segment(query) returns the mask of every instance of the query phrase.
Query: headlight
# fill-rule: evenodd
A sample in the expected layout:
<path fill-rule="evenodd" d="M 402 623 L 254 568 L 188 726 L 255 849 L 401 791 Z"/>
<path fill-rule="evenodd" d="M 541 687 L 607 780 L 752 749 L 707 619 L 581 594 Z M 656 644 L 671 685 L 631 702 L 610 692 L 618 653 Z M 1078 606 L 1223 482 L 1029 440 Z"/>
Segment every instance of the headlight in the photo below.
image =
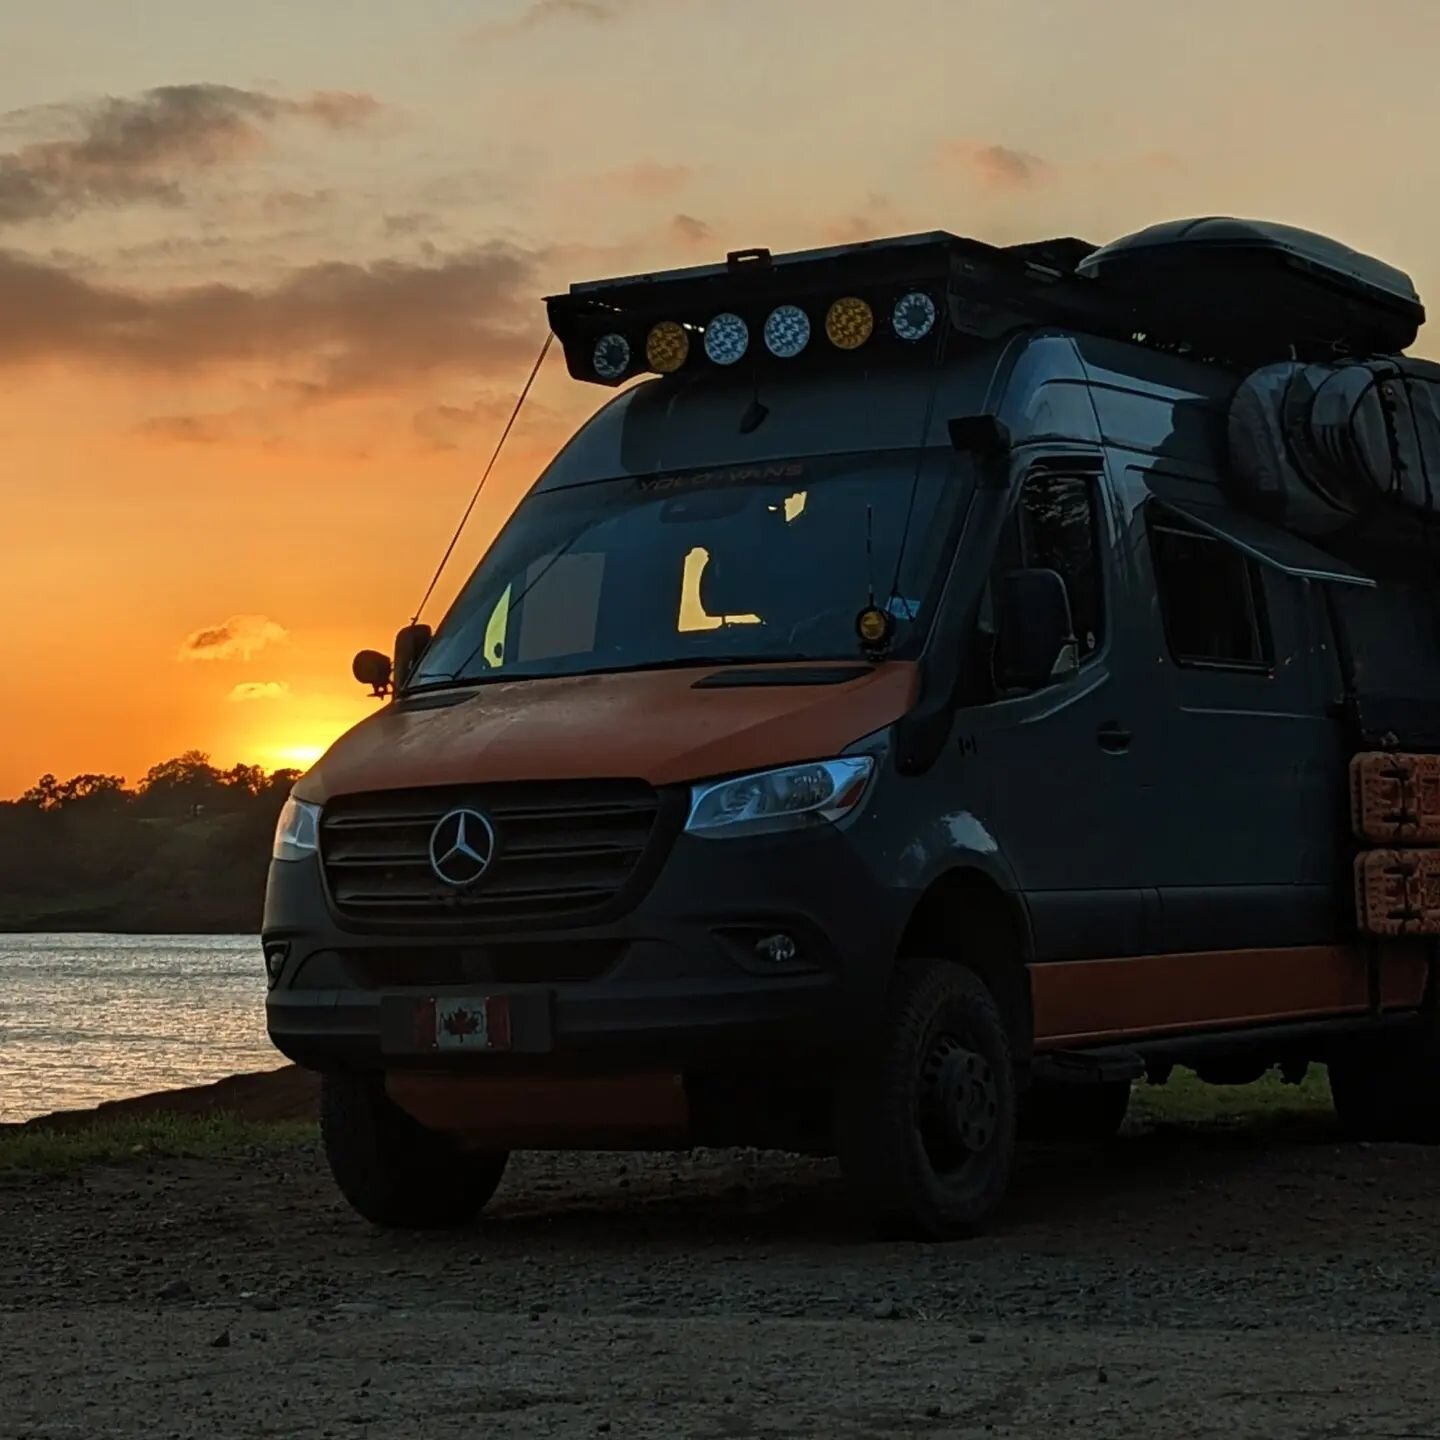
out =
<path fill-rule="evenodd" d="M 835 821 L 854 809 L 863 797 L 875 765 L 872 756 L 858 756 L 782 768 L 694 787 L 686 831 L 704 838 L 721 838 Z"/>
<path fill-rule="evenodd" d="M 318 828 L 320 807 L 291 797 L 287 799 L 277 822 L 272 850 L 272 859 L 282 861 L 296 861 L 305 859 L 316 852 L 318 845 Z"/>

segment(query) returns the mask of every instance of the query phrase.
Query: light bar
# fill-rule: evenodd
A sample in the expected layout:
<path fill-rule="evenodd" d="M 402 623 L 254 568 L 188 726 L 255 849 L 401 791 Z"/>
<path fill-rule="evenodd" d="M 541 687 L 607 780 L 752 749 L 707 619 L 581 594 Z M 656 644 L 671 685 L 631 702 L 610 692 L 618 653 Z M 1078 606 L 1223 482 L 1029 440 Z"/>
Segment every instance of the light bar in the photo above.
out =
<path fill-rule="evenodd" d="M 594 343 L 591 361 L 594 378 L 616 384 L 631 373 L 637 353 L 643 354 L 644 368 L 661 375 L 672 375 L 686 366 L 692 352 L 692 334 L 703 333 L 703 355 L 715 366 L 730 367 L 742 360 L 750 350 L 751 322 L 737 311 L 721 311 L 703 325 L 666 318 L 650 324 L 642 342 L 617 330 L 605 332 Z M 843 353 L 858 350 L 871 340 L 876 331 L 876 313 L 871 301 L 852 293 L 833 300 L 825 311 L 824 334 L 832 346 Z M 936 299 L 925 290 L 910 289 L 892 300 L 882 292 L 877 298 L 883 314 L 889 310 L 889 334 L 911 345 L 933 333 L 941 313 Z M 813 330 L 810 314 L 801 304 L 788 302 L 772 307 L 760 328 L 765 350 L 778 360 L 793 360 L 809 348 Z"/>
<path fill-rule="evenodd" d="M 1105 288 L 1077 278 L 1076 267 L 1095 247 L 1072 238 L 999 248 L 939 231 L 784 254 L 758 249 L 732 251 L 717 263 L 582 282 L 545 299 L 552 332 L 563 346 L 568 370 L 574 378 L 608 386 L 623 385 L 639 374 L 699 376 L 713 367 L 846 365 L 852 352 L 865 364 L 880 350 L 888 363 L 907 364 L 929 360 L 935 338 L 952 327 L 979 340 L 996 340 L 1023 325 L 1044 323 L 1113 334 L 1123 319 Z M 628 360 L 614 342 L 600 343 L 614 334 L 625 339 Z M 800 343 L 806 322 L 810 338 Z"/>

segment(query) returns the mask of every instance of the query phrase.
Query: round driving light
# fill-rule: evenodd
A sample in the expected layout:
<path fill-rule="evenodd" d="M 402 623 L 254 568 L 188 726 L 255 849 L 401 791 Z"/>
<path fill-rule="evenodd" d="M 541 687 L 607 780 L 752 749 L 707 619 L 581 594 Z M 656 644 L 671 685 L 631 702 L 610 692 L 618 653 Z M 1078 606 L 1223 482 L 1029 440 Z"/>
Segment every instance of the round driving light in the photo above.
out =
<path fill-rule="evenodd" d="M 937 308 L 933 298 L 922 292 L 912 292 L 903 296 L 896 302 L 892 314 L 892 323 L 895 334 L 902 340 L 917 341 L 929 334 L 933 328 L 937 317 Z"/>
<path fill-rule="evenodd" d="M 843 350 L 852 350 L 860 347 L 870 338 L 874 327 L 874 317 L 870 306 L 864 300 L 854 297 L 844 297 L 833 302 L 827 313 L 825 327 L 827 337 L 833 345 Z"/>
<path fill-rule="evenodd" d="M 782 305 L 771 312 L 764 325 L 763 337 L 767 349 L 778 358 L 792 358 L 802 352 L 809 343 L 811 328 L 809 319 L 804 310 L 795 305 Z"/>
<path fill-rule="evenodd" d="M 704 343 L 705 353 L 712 362 L 722 366 L 737 363 L 744 355 L 748 347 L 749 333 L 746 323 L 739 315 L 729 312 L 725 312 L 714 317 L 705 330 Z"/>
<path fill-rule="evenodd" d="M 662 374 L 674 373 L 683 366 L 689 354 L 689 337 L 683 326 L 673 321 L 662 321 L 652 327 L 647 337 L 645 350 L 647 362 L 650 368 Z"/>
<path fill-rule="evenodd" d="M 597 377 L 606 380 L 618 380 L 626 374 L 630 366 L 631 353 L 629 343 L 623 335 L 617 333 L 604 335 L 597 341 L 593 352 L 592 363 Z"/>
<path fill-rule="evenodd" d="M 886 611 L 872 605 L 861 611 L 856 620 L 856 633 L 863 646 L 869 648 L 880 647 L 887 643 L 892 633 L 894 625 L 893 617 Z"/>

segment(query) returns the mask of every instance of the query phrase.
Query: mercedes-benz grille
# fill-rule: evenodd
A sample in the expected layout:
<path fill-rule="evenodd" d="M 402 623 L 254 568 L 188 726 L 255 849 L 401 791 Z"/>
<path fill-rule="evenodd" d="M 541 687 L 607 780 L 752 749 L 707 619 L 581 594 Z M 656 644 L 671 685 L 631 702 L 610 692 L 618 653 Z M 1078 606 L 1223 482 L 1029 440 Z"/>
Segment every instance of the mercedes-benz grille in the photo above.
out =
<path fill-rule="evenodd" d="M 556 923 L 575 923 L 606 912 L 635 873 L 655 829 L 658 806 L 657 792 L 642 782 L 586 781 L 511 784 L 382 792 L 339 797 L 324 807 L 319 846 L 331 902 L 339 915 L 356 920 L 444 925 L 463 920 L 531 927 Z M 445 883 L 432 864 L 432 839 L 440 822 L 458 808 L 486 816 L 494 830 L 493 855 L 480 878 L 463 886 Z"/>

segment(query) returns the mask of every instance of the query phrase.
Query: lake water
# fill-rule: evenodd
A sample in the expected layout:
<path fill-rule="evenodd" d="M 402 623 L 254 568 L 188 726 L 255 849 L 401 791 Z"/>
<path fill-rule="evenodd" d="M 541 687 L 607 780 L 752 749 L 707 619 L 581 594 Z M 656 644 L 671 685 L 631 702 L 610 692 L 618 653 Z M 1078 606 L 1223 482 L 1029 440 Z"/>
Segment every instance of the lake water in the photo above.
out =
<path fill-rule="evenodd" d="M 264 1020 L 265 977 L 258 938 L 249 936 L 0 935 L 0 1123 L 158 1090 L 211 1082 L 234 1073 L 273 1068 L 285 1062 L 266 1039 Z"/>

